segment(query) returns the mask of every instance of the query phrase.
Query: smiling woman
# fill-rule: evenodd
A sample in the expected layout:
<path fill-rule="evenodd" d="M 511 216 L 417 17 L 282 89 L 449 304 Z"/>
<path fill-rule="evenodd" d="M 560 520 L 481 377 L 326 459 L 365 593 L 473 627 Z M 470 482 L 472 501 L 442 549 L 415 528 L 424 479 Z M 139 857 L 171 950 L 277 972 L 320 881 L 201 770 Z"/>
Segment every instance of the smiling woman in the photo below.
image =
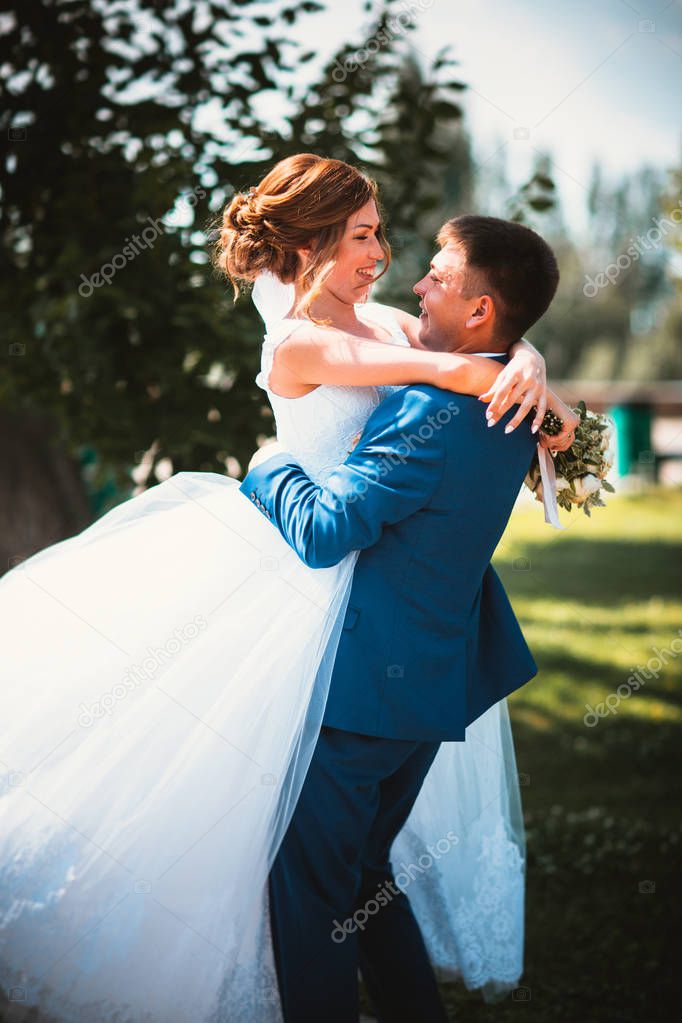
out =
<path fill-rule="evenodd" d="M 390 248 L 385 238 L 376 207 L 377 188 L 374 181 L 344 162 L 304 153 L 280 161 L 258 186 L 235 196 L 224 211 L 221 234 L 216 250 L 216 263 L 232 280 L 236 298 L 239 292 L 238 282 L 251 282 L 263 271 L 272 272 L 285 283 L 297 281 L 297 311 L 306 316 L 324 281 L 337 269 L 336 250 L 353 214 L 363 213 L 353 221 L 358 240 L 372 238 L 372 254 L 358 270 L 363 270 L 364 290 L 387 270 L 390 260 Z M 377 261 L 385 262 L 380 274 L 373 273 Z M 364 297 L 358 294 L 354 300 L 361 301 Z"/>

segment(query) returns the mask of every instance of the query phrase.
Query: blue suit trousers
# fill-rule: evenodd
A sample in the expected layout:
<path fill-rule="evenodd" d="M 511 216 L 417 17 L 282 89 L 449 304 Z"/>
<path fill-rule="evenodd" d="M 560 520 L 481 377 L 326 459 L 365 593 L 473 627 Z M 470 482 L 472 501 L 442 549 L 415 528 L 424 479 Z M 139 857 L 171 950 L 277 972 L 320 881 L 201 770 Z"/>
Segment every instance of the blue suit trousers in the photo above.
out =
<path fill-rule="evenodd" d="M 439 742 L 375 737 L 323 726 L 292 818 L 269 877 L 270 915 L 276 966 L 285 1023 L 357 1023 L 359 1011 L 358 966 L 380 1023 L 448 1023 L 420 930 L 405 893 L 396 886 L 389 858 L 392 842 L 406 821 L 439 746 Z M 384 893 L 378 906 L 377 893 Z"/>

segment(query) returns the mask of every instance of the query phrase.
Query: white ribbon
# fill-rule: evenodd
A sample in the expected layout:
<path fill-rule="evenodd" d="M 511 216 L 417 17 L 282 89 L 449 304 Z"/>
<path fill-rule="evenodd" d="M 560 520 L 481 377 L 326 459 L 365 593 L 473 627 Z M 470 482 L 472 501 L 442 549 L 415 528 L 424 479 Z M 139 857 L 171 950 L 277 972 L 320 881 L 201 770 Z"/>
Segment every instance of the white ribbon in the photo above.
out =
<path fill-rule="evenodd" d="M 545 515 L 545 522 L 557 529 L 564 529 L 559 520 L 556 493 L 556 476 L 553 459 L 548 449 L 538 443 L 537 450 L 540 469 L 543 494 L 543 503 Z"/>

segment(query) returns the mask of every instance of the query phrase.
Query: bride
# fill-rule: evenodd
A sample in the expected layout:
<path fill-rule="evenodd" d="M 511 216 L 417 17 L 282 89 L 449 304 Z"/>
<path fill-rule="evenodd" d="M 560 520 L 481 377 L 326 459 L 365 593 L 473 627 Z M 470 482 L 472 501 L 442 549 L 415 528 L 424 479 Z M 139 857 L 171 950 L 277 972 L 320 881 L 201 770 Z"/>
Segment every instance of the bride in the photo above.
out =
<path fill-rule="evenodd" d="M 0 983 L 9 998 L 63 1021 L 147 1023 L 222 1023 L 236 1018 L 264 1023 L 281 1019 L 267 913 L 267 876 L 297 801 L 319 731 L 357 552 L 330 569 L 309 570 L 239 489 L 238 482 L 216 473 L 180 473 L 115 508 L 82 532 L 33 556 L 0 579 L 3 660 L 0 705 Z M 304 154 L 281 161 L 251 192 L 236 196 L 225 210 L 217 261 L 233 280 L 255 280 L 254 298 L 267 324 L 259 378 L 275 412 L 279 442 L 320 482 L 346 455 L 387 388 L 420 381 L 494 400 L 494 420 L 517 401 L 522 415 L 545 400 L 543 368 L 536 351 L 521 341 L 507 367 L 482 357 L 420 351 L 415 317 L 368 301 L 378 261 L 390 262 L 372 182 L 348 164 Z M 426 848 L 454 831 L 456 847 L 407 889 L 435 967 L 491 997 L 515 986 L 522 972 L 524 839 L 514 753 L 505 700 L 468 727 L 466 743 L 443 743 L 393 853 L 395 865 L 416 863 Z M 551 395 L 548 404 L 561 416 L 566 409 Z"/>

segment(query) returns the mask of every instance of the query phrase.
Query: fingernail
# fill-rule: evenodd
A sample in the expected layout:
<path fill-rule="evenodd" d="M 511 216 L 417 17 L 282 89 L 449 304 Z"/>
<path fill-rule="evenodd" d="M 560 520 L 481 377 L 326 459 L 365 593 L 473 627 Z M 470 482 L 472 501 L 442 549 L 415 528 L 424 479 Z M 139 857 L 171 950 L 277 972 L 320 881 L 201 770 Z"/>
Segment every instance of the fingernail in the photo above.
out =
<path fill-rule="evenodd" d="M 508 425 L 505 428 L 505 434 L 508 434 L 513 431 L 514 427 L 510 424 L 506 424 Z"/>
<path fill-rule="evenodd" d="M 533 434 L 537 433 L 537 432 L 539 428 L 537 425 L 533 425 L 531 431 Z"/>
<path fill-rule="evenodd" d="M 492 417 L 493 413 L 492 413 L 489 408 L 486 412 L 486 416 L 489 420 Z"/>
<path fill-rule="evenodd" d="M 487 425 L 489 428 L 494 426 L 495 424 L 495 420 L 490 418 L 489 419 Z"/>

